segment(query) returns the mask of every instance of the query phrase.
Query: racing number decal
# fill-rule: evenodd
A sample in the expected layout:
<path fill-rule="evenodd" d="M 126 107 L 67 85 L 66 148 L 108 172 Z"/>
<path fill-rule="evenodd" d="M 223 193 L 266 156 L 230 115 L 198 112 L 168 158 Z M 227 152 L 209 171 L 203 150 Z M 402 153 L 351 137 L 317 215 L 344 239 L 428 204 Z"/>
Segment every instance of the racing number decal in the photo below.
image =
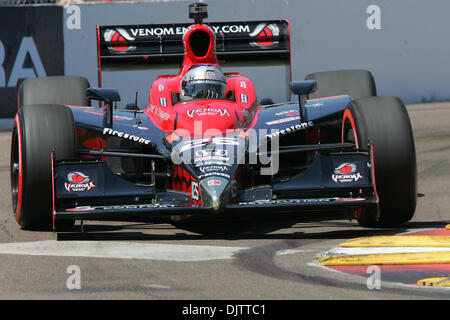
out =
<path fill-rule="evenodd" d="M 198 202 L 199 198 L 199 186 L 198 182 L 193 181 L 191 182 L 191 186 L 192 192 L 191 190 L 192 198 L 193 200 L 197 200 Z"/>
<path fill-rule="evenodd" d="M 242 94 L 240 95 L 241 99 L 241 103 L 246 103 L 248 102 L 248 98 L 246 94 Z"/>

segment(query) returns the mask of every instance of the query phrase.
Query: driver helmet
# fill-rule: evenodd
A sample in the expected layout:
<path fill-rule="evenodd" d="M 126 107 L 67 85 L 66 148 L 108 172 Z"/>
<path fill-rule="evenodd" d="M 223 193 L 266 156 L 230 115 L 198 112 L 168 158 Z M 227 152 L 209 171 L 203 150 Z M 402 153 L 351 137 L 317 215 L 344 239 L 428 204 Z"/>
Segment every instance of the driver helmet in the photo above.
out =
<path fill-rule="evenodd" d="M 223 99 L 227 88 L 226 78 L 220 69 L 213 65 L 205 65 L 203 64 L 194 66 L 186 73 L 181 82 L 180 95 L 180 99 L 184 101 L 195 99 Z"/>

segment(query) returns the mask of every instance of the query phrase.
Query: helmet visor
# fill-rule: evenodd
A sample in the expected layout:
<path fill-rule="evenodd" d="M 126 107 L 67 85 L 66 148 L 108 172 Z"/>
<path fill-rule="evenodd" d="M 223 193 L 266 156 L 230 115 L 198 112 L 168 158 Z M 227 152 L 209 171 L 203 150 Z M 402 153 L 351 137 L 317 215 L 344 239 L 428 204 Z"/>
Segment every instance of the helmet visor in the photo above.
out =
<path fill-rule="evenodd" d="M 184 96 L 189 97 L 193 99 L 220 99 L 224 98 L 226 89 L 227 87 L 225 83 L 219 81 L 205 80 L 199 81 L 191 81 L 186 84 L 183 89 L 184 91 Z"/>

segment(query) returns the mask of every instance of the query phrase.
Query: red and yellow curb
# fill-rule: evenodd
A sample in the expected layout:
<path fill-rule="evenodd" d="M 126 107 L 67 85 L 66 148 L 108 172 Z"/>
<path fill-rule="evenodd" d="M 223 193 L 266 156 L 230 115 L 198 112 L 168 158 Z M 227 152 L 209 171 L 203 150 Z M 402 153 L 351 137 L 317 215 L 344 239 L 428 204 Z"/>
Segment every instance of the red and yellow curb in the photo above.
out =
<path fill-rule="evenodd" d="M 346 273 L 362 276 L 367 276 L 367 267 L 373 265 L 379 265 L 384 281 L 392 281 L 412 285 L 440 287 L 450 287 L 450 223 L 445 228 L 437 229 L 431 229 L 412 233 L 389 236 L 360 237 L 342 242 L 339 247 L 331 249 L 315 259 L 315 264 Z"/>
<path fill-rule="evenodd" d="M 432 278 L 428 278 L 419 280 L 417 283 L 417 285 L 427 286 L 442 287 L 450 287 L 450 277 L 434 277 Z"/>
<path fill-rule="evenodd" d="M 396 265 L 403 264 L 401 265 L 422 264 L 450 264 L 450 252 L 417 252 L 415 253 L 398 253 L 384 254 L 352 255 L 333 255 L 321 257 L 314 260 L 316 264 L 324 266 L 345 266 L 368 265 Z"/>
<path fill-rule="evenodd" d="M 340 244 L 341 247 L 450 247 L 450 236 L 421 235 L 398 235 L 396 236 L 380 236 L 364 237 L 348 240 Z"/>

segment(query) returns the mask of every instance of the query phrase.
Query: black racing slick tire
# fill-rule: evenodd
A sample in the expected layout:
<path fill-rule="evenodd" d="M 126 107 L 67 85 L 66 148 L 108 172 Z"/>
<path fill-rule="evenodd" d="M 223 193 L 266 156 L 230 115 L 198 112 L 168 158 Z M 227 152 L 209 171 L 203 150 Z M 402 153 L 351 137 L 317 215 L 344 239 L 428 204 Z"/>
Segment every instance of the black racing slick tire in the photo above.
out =
<path fill-rule="evenodd" d="M 306 76 L 306 80 L 314 80 L 318 81 L 318 91 L 309 95 L 310 99 L 322 98 L 327 97 L 341 95 L 349 95 L 354 100 L 361 98 L 374 96 L 378 95 L 374 78 L 370 71 L 364 70 L 337 70 L 335 71 L 328 71 L 313 73 Z"/>
<path fill-rule="evenodd" d="M 22 83 L 19 89 L 19 108 L 26 105 L 49 104 L 75 105 L 82 106 L 89 106 L 90 102 L 86 94 L 86 89 L 90 86 L 88 81 L 86 78 L 77 76 L 50 76 L 50 77 L 26 79 Z"/>
<path fill-rule="evenodd" d="M 369 142 L 373 143 L 373 160 L 375 176 L 374 183 L 379 199 L 379 211 L 363 209 L 357 219 L 360 225 L 364 227 L 394 227 L 410 220 L 413 216 L 416 208 L 417 190 L 417 171 L 416 156 L 412 129 L 407 111 L 403 103 L 399 98 L 391 97 L 371 97 L 352 101 L 344 112 L 342 127 L 342 142 L 355 141 L 360 150 L 369 150 Z"/>
<path fill-rule="evenodd" d="M 54 150 L 55 160 L 62 159 L 74 159 L 76 150 L 76 141 L 74 121 L 71 109 L 61 105 L 32 105 L 22 107 L 15 116 L 13 125 L 11 149 L 11 172 L 12 206 L 15 217 L 22 229 L 29 230 L 51 230 L 53 226 L 53 196 L 52 163 L 51 155 Z M 66 228 L 73 226 L 73 220 L 60 226 Z"/>

